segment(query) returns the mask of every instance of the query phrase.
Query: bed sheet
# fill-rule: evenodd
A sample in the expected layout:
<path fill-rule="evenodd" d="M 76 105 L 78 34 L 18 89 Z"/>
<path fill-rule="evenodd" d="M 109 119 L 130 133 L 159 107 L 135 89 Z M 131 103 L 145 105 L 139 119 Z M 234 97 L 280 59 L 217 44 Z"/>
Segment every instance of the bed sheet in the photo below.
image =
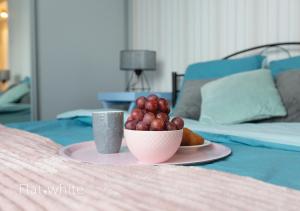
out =
<path fill-rule="evenodd" d="M 218 134 L 216 130 L 214 133 L 210 132 L 208 128 L 201 130 L 198 128 L 190 125 L 196 132 L 202 135 L 207 139 L 216 142 L 224 144 L 232 149 L 232 155 L 222 160 L 215 162 L 196 166 L 228 172 L 244 176 L 248 176 L 254 178 L 267 182 L 300 190 L 300 149 L 296 146 L 273 143 L 269 141 L 261 140 L 248 137 L 242 137 L 231 134 Z M 9 127 L 17 128 L 42 135 L 51 139 L 57 143 L 62 145 L 66 145 L 94 139 L 93 138 L 92 129 L 89 118 L 85 117 L 86 118 L 76 118 L 57 120 L 12 124 L 8 124 Z"/>
<path fill-rule="evenodd" d="M 47 138 L 20 130 L 5 127 L 0 124 L 0 187 L 0 193 L 1 197 L 0 210 L 93 210 L 229 210 L 243 210 L 247 211 L 258 210 L 283 210 L 298 211 L 300 206 L 300 191 L 265 183 L 251 178 L 240 176 L 219 171 L 201 168 L 190 168 L 179 166 L 166 165 L 160 166 L 117 166 L 109 165 L 101 166 L 77 162 L 58 155 L 59 145 Z"/>

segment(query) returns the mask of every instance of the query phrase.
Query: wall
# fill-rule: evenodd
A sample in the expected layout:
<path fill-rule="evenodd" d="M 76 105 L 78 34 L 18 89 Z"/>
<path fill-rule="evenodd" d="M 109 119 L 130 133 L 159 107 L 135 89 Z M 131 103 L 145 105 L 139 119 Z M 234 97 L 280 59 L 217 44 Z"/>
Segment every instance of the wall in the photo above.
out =
<path fill-rule="evenodd" d="M 0 69 L 7 69 L 8 67 L 8 20 L 4 18 L 0 18 Z M 0 3 L 0 10 L 7 11 L 7 2 L 5 1 L 1 2 Z"/>
<path fill-rule="evenodd" d="M 119 51 L 127 47 L 127 0 L 91 0 L 87 1 L 77 0 L 37 0 L 37 6 L 38 70 L 39 101 L 40 119 L 47 119 L 54 118 L 58 113 L 74 109 L 86 108 L 96 108 L 100 106 L 96 98 L 97 92 L 112 91 L 120 91 L 125 89 L 125 77 L 124 72 L 119 71 Z"/>
<path fill-rule="evenodd" d="M 151 84 L 154 90 L 171 91 L 171 71 L 183 72 L 188 64 L 196 62 L 220 58 L 241 49 L 267 43 L 282 41 L 300 41 L 300 28 L 299 24 L 300 16 L 299 10 L 300 6 L 300 0 L 188 0 L 130 0 L 130 14 L 131 34 L 129 43 L 131 48 L 156 50 L 158 58 L 158 71 L 149 75 Z"/>
<path fill-rule="evenodd" d="M 1 54 L 0 61 L 0 69 L 7 69 L 8 67 L 8 25 L 6 20 L 1 19 L 0 22 L 0 56 Z"/>
<path fill-rule="evenodd" d="M 31 30 L 32 25 L 31 24 L 31 3 L 30 5 L 31 0 L 8 0 L 9 18 L 9 68 L 11 71 L 11 82 L 13 83 L 23 79 L 27 76 L 30 76 L 32 67 L 31 64 Z"/>

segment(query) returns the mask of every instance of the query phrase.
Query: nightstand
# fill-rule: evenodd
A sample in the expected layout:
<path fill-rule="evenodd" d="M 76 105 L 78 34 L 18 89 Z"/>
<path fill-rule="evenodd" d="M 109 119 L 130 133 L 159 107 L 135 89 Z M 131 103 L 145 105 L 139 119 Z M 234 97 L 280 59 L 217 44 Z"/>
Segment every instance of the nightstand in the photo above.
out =
<path fill-rule="evenodd" d="M 171 106 L 172 94 L 171 92 L 101 92 L 103 93 L 98 93 L 97 98 L 101 103 L 104 109 L 105 108 L 109 108 L 113 105 L 122 104 L 130 104 L 129 107 L 129 112 L 133 111 L 132 110 L 135 106 L 135 99 L 141 96 L 147 96 L 150 94 L 154 94 L 160 97 L 167 99 Z"/>

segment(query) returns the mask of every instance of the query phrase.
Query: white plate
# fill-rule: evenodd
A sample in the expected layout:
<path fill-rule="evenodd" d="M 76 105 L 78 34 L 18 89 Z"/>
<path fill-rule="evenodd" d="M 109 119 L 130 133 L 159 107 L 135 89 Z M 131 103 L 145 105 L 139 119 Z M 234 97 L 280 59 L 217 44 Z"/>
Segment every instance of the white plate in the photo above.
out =
<path fill-rule="evenodd" d="M 180 146 L 179 150 L 180 149 L 185 149 L 183 150 L 193 149 L 197 149 L 208 146 L 212 143 L 211 142 L 207 140 L 204 140 L 204 143 L 200 145 L 186 146 Z"/>
<path fill-rule="evenodd" d="M 84 142 L 66 146 L 60 149 L 59 154 L 67 158 L 77 160 L 88 163 L 93 163 L 101 165 L 151 165 L 149 164 L 145 164 L 140 162 L 129 152 L 128 148 L 124 144 L 122 147 L 120 153 L 108 154 L 102 154 L 98 153 L 96 149 L 95 142 L 92 141 L 88 142 Z M 201 149 L 197 150 L 187 150 L 183 149 L 177 151 L 175 155 L 167 161 L 156 165 L 174 164 L 175 165 L 185 165 L 205 163 L 210 162 L 229 156 L 231 153 L 231 149 L 225 146 L 220 144 L 212 143 L 211 145 Z"/>

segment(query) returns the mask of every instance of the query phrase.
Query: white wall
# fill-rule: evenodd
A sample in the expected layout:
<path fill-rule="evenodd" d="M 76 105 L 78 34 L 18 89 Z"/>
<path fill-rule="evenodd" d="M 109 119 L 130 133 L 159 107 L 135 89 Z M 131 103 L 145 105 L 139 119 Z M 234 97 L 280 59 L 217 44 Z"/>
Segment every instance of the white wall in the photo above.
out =
<path fill-rule="evenodd" d="M 119 51 L 127 47 L 127 0 L 90 0 L 86 1 L 78 0 L 37 0 L 37 17 L 38 55 L 39 93 L 40 115 L 41 119 L 47 119 L 54 118 L 58 113 L 74 109 L 87 108 L 95 108 L 99 107 L 99 103 L 96 99 L 96 93 L 103 91 L 122 91 L 125 87 L 125 74 L 119 70 Z"/>
<path fill-rule="evenodd" d="M 131 38 L 129 43 L 131 48 L 157 50 L 159 68 L 156 73 L 149 74 L 151 84 L 154 90 L 171 91 L 171 71 L 184 72 L 187 65 L 195 62 L 209 60 L 223 57 L 238 50 L 262 44 L 281 41 L 300 41 L 300 27 L 299 23 L 300 17 L 300 0 L 130 0 L 130 30 Z"/>
<path fill-rule="evenodd" d="M 32 67 L 31 64 L 31 15 L 30 17 L 31 11 L 31 3 L 30 5 L 31 0 L 8 0 L 9 18 L 9 68 L 11 71 L 11 82 L 13 83 L 23 79 L 27 76 L 30 76 Z"/>

